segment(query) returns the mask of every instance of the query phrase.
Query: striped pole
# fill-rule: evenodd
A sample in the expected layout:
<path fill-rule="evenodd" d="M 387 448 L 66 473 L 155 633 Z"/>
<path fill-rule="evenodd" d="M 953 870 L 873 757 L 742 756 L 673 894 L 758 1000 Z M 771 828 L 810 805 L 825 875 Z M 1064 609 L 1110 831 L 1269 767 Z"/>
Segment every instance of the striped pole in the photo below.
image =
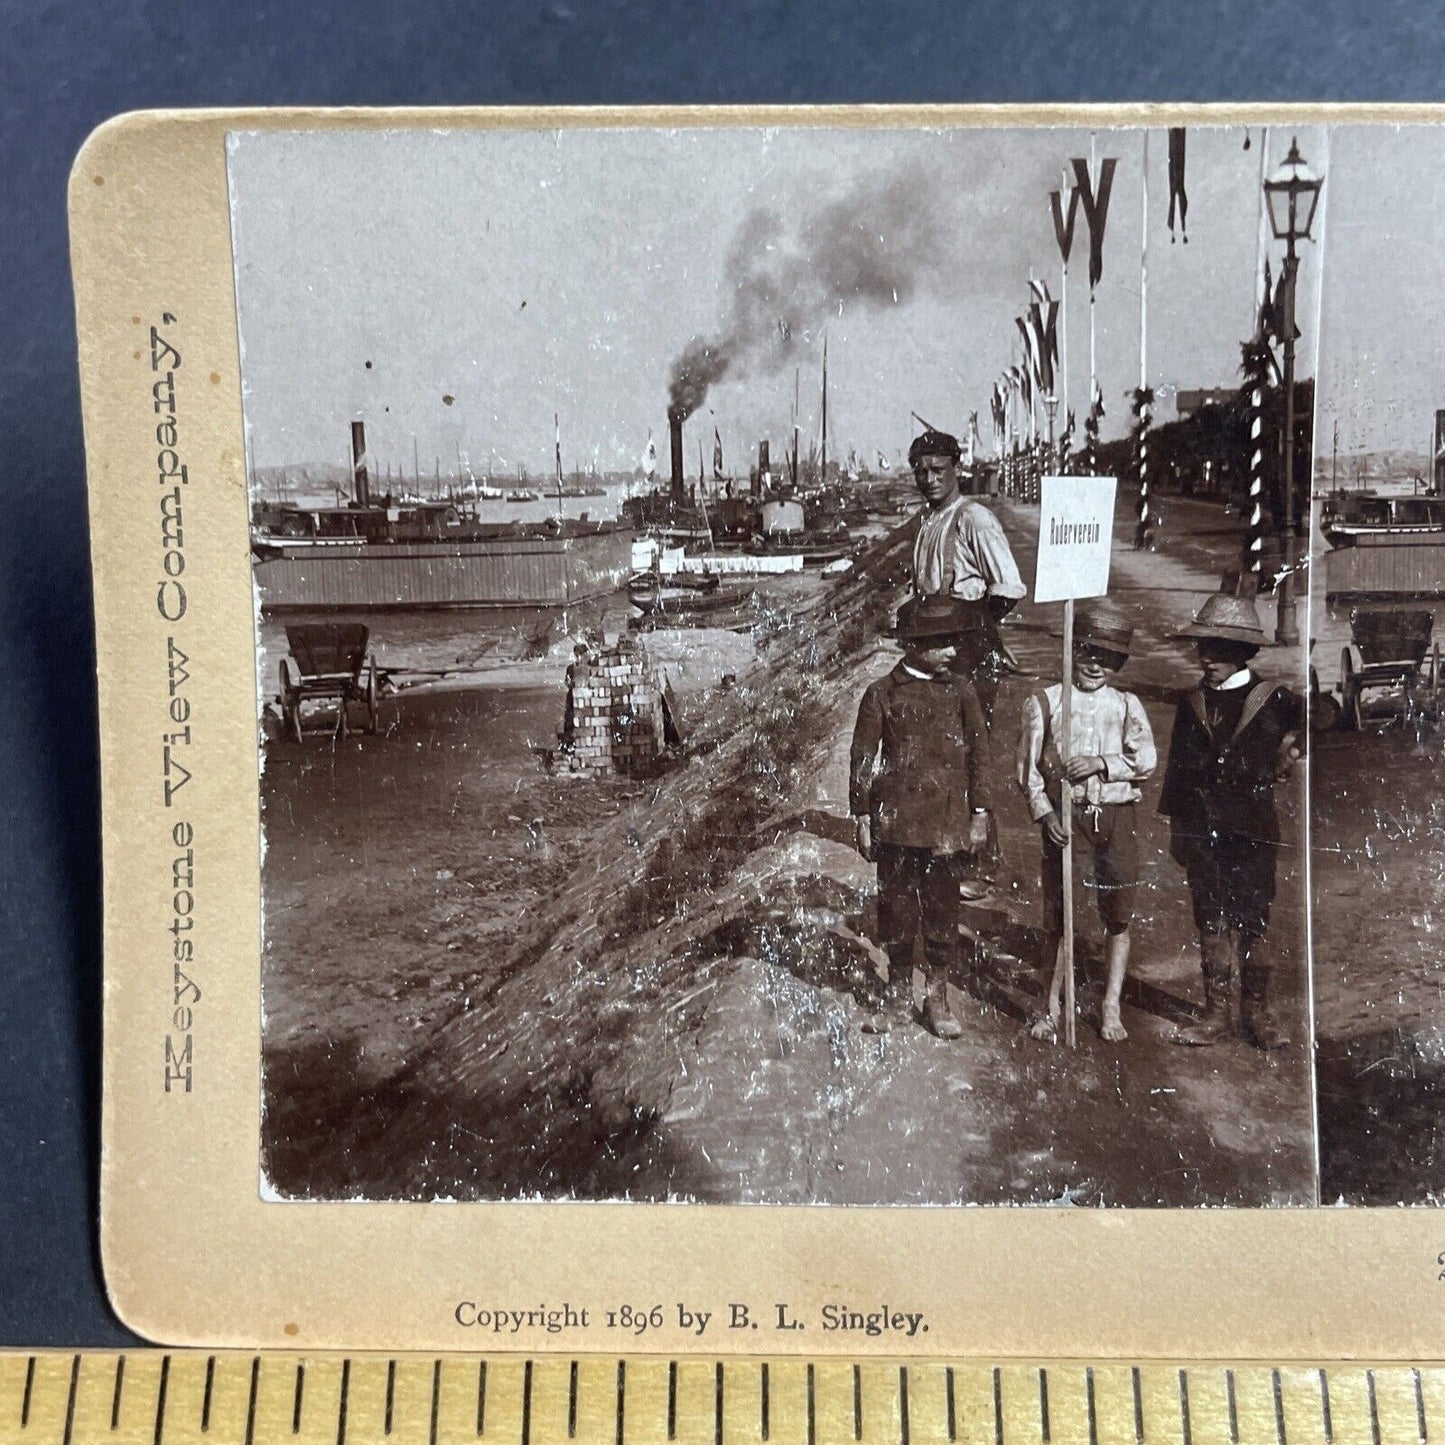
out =
<path fill-rule="evenodd" d="M 1151 417 L 1151 408 L 1147 377 L 1147 269 L 1148 205 L 1148 131 L 1146 127 L 1142 140 L 1141 191 L 1142 202 L 1141 219 L 1140 326 L 1139 347 L 1140 373 L 1137 407 L 1138 436 L 1137 441 L 1138 488 L 1136 546 L 1141 549 L 1147 546 L 1151 519 L 1150 514 L 1148 461 L 1148 434 Z"/>
<path fill-rule="evenodd" d="M 1246 545 L 1245 570 L 1258 576 L 1262 569 L 1263 525 L 1262 495 L 1263 491 L 1263 380 L 1257 369 L 1250 387 L 1250 459 L 1249 468 L 1248 525 Z"/>

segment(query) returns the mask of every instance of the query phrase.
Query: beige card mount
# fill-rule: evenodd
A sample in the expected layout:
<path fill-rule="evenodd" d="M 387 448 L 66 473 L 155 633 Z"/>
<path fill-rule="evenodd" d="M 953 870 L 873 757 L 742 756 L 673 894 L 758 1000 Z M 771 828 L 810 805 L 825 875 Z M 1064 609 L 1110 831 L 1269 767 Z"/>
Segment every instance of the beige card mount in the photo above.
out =
<path fill-rule="evenodd" d="M 1268 1358 L 1435 1357 L 1444 1301 L 1433 1100 L 1444 1071 L 1433 948 L 1445 505 L 1428 316 L 1445 287 L 1438 233 L 1445 112 L 1364 108 L 895 108 L 137 113 L 102 127 L 77 158 L 70 194 L 95 574 L 105 861 L 104 1265 L 115 1306 L 135 1329 L 171 1343 L 328 1349 Z"/>

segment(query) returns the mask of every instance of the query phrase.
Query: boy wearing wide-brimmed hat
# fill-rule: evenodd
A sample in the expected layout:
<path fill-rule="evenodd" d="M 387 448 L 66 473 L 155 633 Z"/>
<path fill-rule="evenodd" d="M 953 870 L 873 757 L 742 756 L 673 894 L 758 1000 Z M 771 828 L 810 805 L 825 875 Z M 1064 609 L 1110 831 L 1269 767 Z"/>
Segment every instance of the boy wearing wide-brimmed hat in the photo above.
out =
<path fill-rule="evenodd" d="M 1171 818 L 1171 854 L 1185 871 L 1200 945 L 1206 1005 L 1202 1019 L 1177 1033 L 1177 1042 L 1195 1045 L 1212 1045 L 1229 1033 L 1233 967 L 1237 962 L 1240 988 L 1239 1034 L 1260 1049 L 1278 1048 L 1289 1041 L 1271 1015 L 1269 1003 L 1270 965 L 1261 955 L 1275 893 L 1280 827 L 1274 796 L 1275 783 L 1287 777 L 1302 751 L 1306 721 L 1303 701 L 1285 687 L 1260 679 L 1248 666 L 1266 640 L 1247 578 L 1226 581 L 1225 590 L 1208 598 L 1194 621 L 1180 636 L 1195 643 L 1203 675 L 1200 683 L 1185 693 L 1177 708 L 1158 811 Z"/>
<path fill-rule="evenodd" d="M 1153 772 L 1157 758 L 1152 731 L 1143 705 L 1133 693 L 1112 686 L 1112 680 L 1128 660 L 1133 634 L 1128 622 L 1105 606 L 1084 604 L 1076 615 L 1071 668 L 1072 695 L 1067 744 L 1063 743 L 1062 686 L 1055 683 L 1030 695 L 1024 703 L 1016 763 L 1016 778 L 1042 836 L 1041 878 L 1044 908 L 1044 960 L 1054 963 L 1047 1011 L 1030 1029 L 1035 1038 L 1055 1041 L 1062 1010 L 1065 961 L 1062 944 L 1064 927 L 1063 849 L 1070 836 L 1106 932 L 1106 984 L 1102 1007 L 1101 1034 L 1110 1043 L 1126 1039 L 1119 1003 L 1130 952 L 1130 932 L 1140 868 L 1135 804 L 1141 799 L 1139 784 Z M 1072 826 L 1066 830 L 1061 812 L 1064 788 L 1070 789 Z"/>
<path fill-rule="evenodd" d="M 850 805 L 859 853 L 877 864 L 879 939 L 890 960 L 890 997 L 879 998 L 877 1011 L 866 1027 L 873 1031 L 886 1031 L 890 1009 L 910 1006 L 915 939 L 922 938 L 927 982 L 922 1021 L 938 1038 L 956 1039 L 963 1031 L 948 1001 L 947 980 L 959 961 L 958 900 L 972 857 L 987 845 L 991 805 L 991 762 L 987 732 L 978 696 L 971 682 L 951 668 L 960 646 L 967 646 L 981 624 L 979 609 L 952 597 L 913 598 L 900 609 L 894 634 L 904 647 L 904 657 L 891 672 L 868 688 L 860 703 L 850 754 Z"/>

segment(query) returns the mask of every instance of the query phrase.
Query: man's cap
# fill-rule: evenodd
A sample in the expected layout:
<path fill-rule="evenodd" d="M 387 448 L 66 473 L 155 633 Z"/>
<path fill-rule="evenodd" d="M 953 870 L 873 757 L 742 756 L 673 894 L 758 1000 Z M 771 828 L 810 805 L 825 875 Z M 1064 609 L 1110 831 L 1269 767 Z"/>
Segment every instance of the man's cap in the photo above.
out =
<path fill-rule="evenodd" d="M 985 628 L 984 610 L 981 604 L 971 604 L 960 599 L 942 595 L 931 595 L 906 601 L 900 608 L 892 635 L 902 642 L 963 637 Z"/>
<path fill-rule="evenodd" d="M 1254 600 L 1257 589 L 1257 578 L 1251 573 L 1226 574 L 1220 592 L 1209 596 L 1191 624 L 1176 635 L 1179 640 L 1219 640 L 1261 647 L 1268 643 Z"/>
<path fill-rule="evenodd" d="M 922 456 L 946 456 L 957 462 L 963 453 L 960 444 L 956 438 L 950 434 L 930 428 L 914 439 L 909 449 L 908 458 L 910 466 L 915 465 Z"/>

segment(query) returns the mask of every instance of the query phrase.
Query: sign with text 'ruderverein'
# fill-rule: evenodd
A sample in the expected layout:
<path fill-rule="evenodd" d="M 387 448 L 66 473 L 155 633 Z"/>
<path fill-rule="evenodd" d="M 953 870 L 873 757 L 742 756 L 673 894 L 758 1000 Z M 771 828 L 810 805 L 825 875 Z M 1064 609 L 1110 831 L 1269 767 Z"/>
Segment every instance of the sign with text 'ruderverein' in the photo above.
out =
<path fill-rule="evenodd" d="M 1107 593 L 1116 484 L 1114 477 L 1083 476 L 1047 476 L 1041 479 L 1040 525 L 1034 601 L 1040 603 L 1101 596 Z"/>

